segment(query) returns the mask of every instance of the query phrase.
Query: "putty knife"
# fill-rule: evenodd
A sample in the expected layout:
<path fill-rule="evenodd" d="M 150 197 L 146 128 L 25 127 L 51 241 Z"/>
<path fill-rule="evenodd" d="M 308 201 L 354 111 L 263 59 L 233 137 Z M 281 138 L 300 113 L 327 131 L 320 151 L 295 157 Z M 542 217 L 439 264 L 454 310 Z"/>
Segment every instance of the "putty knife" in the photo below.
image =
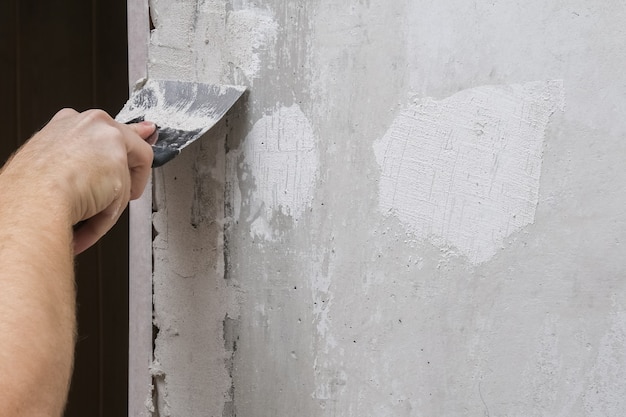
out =
<path fill-rule="evenodd" d="M 145 120 L 153 122 L 157 125 L 158 135 L 157 143 L 153 146 L 154 156 L 153 167 L 161 166 L 175 157 L 187 146 L 203 135 L 218 122 L 245 92 L 245 87 L 225 85 L 221 86 L 189 82 L 165 80 L 154 80 L 150 79 L 138 82 L 128 101 L 115 119 L 122 123 L 135 123 Z"/>

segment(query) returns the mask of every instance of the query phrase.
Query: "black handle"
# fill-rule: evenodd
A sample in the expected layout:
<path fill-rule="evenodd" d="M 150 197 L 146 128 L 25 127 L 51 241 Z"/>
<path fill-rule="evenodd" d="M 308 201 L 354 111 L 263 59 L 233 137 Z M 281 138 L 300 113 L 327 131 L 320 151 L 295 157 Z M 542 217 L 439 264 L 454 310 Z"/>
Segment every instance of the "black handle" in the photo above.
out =
<path fill-rule="evenodd" d="M 154 153 L 154 157 L 152 165 L 152 168 L 157 168 L 163 165 L 171 160 L 179 154 L 180 150 L 175 151 L 171 149 L 159 147 L 155 145 L 151 145 Z"/>

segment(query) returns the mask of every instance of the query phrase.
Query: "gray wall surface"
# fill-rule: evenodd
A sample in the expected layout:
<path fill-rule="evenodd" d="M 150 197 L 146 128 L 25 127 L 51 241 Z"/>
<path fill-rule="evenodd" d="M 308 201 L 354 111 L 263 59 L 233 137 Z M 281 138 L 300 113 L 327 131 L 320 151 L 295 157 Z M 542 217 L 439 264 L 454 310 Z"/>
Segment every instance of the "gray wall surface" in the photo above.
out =
<path fill-rule="evenodd" d="M 623 167 L 626 148 L 626 7 L 622 1 L 556 0 L 422 1 L 396 0 L 151 0 L 150 77 L 248 85 L 249 93 L 214 130 L 167 166 L 155 171 L 154 299 L 156 335 L 153 366 L 154 388 L 145 406 L 159 416 L 280 416 L 626 416 L 626 171 Z"/>

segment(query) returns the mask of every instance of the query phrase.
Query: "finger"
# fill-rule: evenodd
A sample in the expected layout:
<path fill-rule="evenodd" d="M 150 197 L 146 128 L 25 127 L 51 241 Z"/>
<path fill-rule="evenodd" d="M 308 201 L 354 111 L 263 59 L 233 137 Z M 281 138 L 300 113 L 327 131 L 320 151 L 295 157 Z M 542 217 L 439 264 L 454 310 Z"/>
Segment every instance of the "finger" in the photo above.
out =
<path fill-rule="evenodd" d="M 98 227 L 93 227 L 92 220 L 82 223 L 78 229 L 74 231 L 74 241 L 73 239 L 74 254 L 77 255 L 83 252 L 95 244 L 99 240 L 102 235 Z"/>
<path fill-rule="evenodd" d="M 129 130 L 129 135 L 127 135 L 126 144 L 128 159 L 128 165 L 131 177 L 131 199 L 136 199 L 141 196 L 149 178 L 153 159 L 153 151 L 151 145 L 144 140 L 152 138 L 156 131 L 156 124 L 148 122 L 122 126 Z M 137 134 L 142 140 L 134 140 Z"/>
<path fill-rule="evenodd" d="M 107 233 L 113 225 L 107 216 L 103 216 L 102 213 L 97 215 L 81 224 L 79 228 L 74 233 L 74 252 L 76 256 L 91 247 Z"/>
<path fill-rule="evenodd" d="M 80 225 L 74 232 L 74 252 L 76 255 L 81 253 L 92 246 L 106 234 L 116 223 L 128 204 L 128 196 L 129 190 L 125 189 L 123 193 L 126 197 L 121 197 L 114 201 L 108 208 L 80 224 Z"/>
<path fill-rule="evenodd" d="M 95 244 L 98 240 L 107 233 L 113 225 L 110 220 L 110 216 L 103 215 L 103 213 L 99 213 L 99 214 L 82 223 L 74 233 L 74 252 L 76 255 L 84 251 Z"/>
<path fill-rule="evenodd" d="M 155 126 L 155 129 L 152 135 L 146 139 L 145 139 L 147 143 L 151 145 L 151 146 L 156 144 L 158 140 L 159 134 L 158 135 L 158 130 Z"/>
<path fill-rule="evenodd" d="M 136 133 L 143 139 L 147 141 L 156 132 L 157 128 L 155 123 L 148 121 L 144 121 L 139 123 L 130 124 L 126 125 L 130 128 Z"/>

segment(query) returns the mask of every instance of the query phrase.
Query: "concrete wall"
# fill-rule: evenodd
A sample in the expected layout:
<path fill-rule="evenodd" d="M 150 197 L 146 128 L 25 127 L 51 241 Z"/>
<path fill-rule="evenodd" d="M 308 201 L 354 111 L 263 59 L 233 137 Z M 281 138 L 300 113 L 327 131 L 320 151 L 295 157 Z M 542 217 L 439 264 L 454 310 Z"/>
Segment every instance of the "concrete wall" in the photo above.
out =
<path fill-rule="evenodd" d="M 626 414 L 626 215 L 624 208 L 626 132 L 626 9 L 621 1 L 557 0 L 421 1 L 397 0 L 151 0 L 150 77 L 249 85 L 249 94 L 215 130 L 155 174 L 154 304 L 156 330 L 153 397 L 146 403 L 158 416 L 621 416 Z"/>

